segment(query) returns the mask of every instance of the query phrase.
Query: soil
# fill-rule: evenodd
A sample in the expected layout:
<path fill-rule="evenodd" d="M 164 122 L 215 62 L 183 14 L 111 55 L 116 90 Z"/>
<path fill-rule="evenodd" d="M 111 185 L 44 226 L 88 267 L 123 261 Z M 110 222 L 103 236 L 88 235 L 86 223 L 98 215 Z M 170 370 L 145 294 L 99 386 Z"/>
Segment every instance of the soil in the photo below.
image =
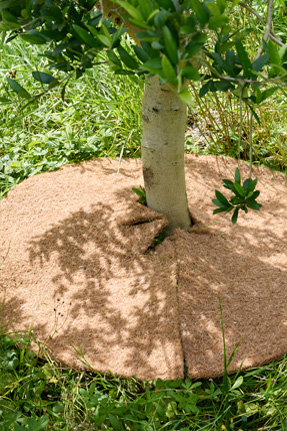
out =
<path fill-rule="evenodd" d="M 98 371 L 128 377 L 135 376 L 140 379 L 175 379 L 183 377 L 185 364 L 190 378 L 216 377 L 223 374 L 223 343 L 220 307 L 221 303 L 227 353 L 229 357 L 239 342 L 239 347 L 229 368 L 229 373 L 261 365 L 280 358 L 287 352 L 287 229 L 286 218 L 287 196 L 284 177 L 265 168 L 254 169 L 253 178 L 258 177 L 258 189 L 262 191 L 257 201 L 263 205 L 260 212 L 251 211 L 246 215 L 242 213 L 236 225 L 230 223 L 231 214 L 212 216 L 214 189 L 222 190 L 222 178 L 233 178 L 237 160 L 207 156 L 186 155 L 186 181 L 191 214 L 196 223 L 188 232 L 177 230 L 154 249 L 149 248 L 167 223 L 164 216 L 139 204 L 131 188 L 143 185 L 140 161 L 111 159 L 98 159 L 64 167 L 57 171 L 42 174 L 29 178 L 14 188 L 0 204 L 0 292 L 2 324 L 12 331 L 33 329 L 35 336 L 42 342 L 53 359 L 64 365 L 79 369 L 86 368 L 86 363 Z M 240 167 L 243 179 L 248 178 L 248 166 L 243 163 Z"/>

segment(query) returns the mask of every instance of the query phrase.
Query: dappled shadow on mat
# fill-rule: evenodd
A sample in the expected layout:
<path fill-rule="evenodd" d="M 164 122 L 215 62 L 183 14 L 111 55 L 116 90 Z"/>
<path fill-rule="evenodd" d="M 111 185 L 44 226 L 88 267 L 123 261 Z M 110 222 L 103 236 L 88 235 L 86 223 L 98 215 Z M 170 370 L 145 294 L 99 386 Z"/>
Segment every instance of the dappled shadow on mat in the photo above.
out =
<path fill-rule="evenodd" d="M 86 360 L 98 371 L 111 371 L 115 374 L 150 379 L 159 378 L 178 378 L 183 376 L 183 350 L 190 377 L 196 378 L 217 376 L 223 373 L 223 354 L 219 299 L 221 299 L 228 356 L 240 340 L 240 346 L 228 371 L 236 371 L 244 359 L 244 367 L 256 366 L 281 357 L 287 350 L 287 273 L 287 232 L 285 210 L 287 206 L 287 195 L 283 179 L 264 169 L 254 171 L 261 193 L 259 201 L 263 206 L 260 212 L 251 212 L 240 218 L 236 226 L 230 224 L 230 215 L 212 216 L 214 188 L 224 191 L 221 186 L 222 178 L 232 178 L 237 164 L 235 160 L 211 157 L 186 156 L 187 191 L 192 217 L 198 221 L 189 232 L 177 231 L 152 253 L 147 250 L 166 223 L 165 217 L 140 205 L 130 188 L 142 183 L 139 163 L 132 160 L 125 162 L 123 173 L 117 176 L 118 160 L 84 162 L 80 165 L 68 166 L 56 172 L 33 177 L 16 187 L 1 204 L 1 231 L 0 257 L 4 256 L 10 243 L 9 254 L 2 267 L 0 285 L 5 287 L 7 293 L 4 316 L 6 322 L 11 321 L 14 329 L 28 328 L 33 323 L 35 334 L 46 343 L 54 358 L 69 366 L 80 367 L 71 344 L 85 355 Z M 244 179 L 248 174 L 248 167 L 244 165 L 241 169 Z"/>
<path fill-rule="evenodd" d="M 286 190 L 282 176 L 270 172 L 266 169 L 253 170 L 253 178 L 258 177 L 258 188 L 262 191 L 258 201 L 263 205 L 260 212 L 251 211 L 246 215 L 241 214 L 236 227 L 231 224 L 230 215 L 212 216 L 213 208 L 212 201 L 215 187 L 226 194 L 226 190 L 221 187 L 223 177 L 232 179 L 238 162 L 228 159 L 207 157 L 188 159 L 188 178 L 193 175 L 197 188 L 197 196 L 188 182 L 188 197 L 194 201 L 194 212 L 200 223 L 192 228 L 190 233 L 176 231 L 176 253 L 179 269 L 179 311 L 184 352 L 190 377 L 210 377 L 223 375 L 223 342 L 219 299 L 221 299 L 227 352 L 228 357 L 239 342 L 239 348 L 229 368 L 229 372 L 237 371 L 243 361 L 243 369 L 260 365 L 282 357 L 287 351 L 287 256 L 286 252 L 287 240 L 287 229 L 285 213 L 287 202 Z M 248 166 L 244 165 L 240 168 L 243 178 L 248 178 Z"/>
<path fill-rule="evenodd" d="M 146 374 L 153 375 L 152 363 L 158 359 L 152 356 L 156 353 L 166 364 L 167 369 L 173 369 L 174 353 L 172 348 L 173 334 L 177 326 L 172 322 L 178 322 L 177 311 L 173 304 L 175 299 L 174 288 L 164 274 L 160 267 L 173 266 L 172 255 L 144 256 L 142 248 L 147 239 L 153 240 L 150 229 L 156 229 L 156 220 L 150 220 L 142 214 L 140 225 L 129 224 L 129 218 L 133 224 L 133 214 L 126 214 L 126 219 L 113 222 L 115 214 L 111 206 L 100 204 L 91 208 L 90 214 L 81 210 L 48 231 L 42 237 L 33 239 L 29 252 L 32 265 L 41 264 L 45 260 L 51 262 L 58 270 L 53 270 L 51 280 L 53 286 L 55 303 L 60 305 L 65 300 L 68 316 L 63 316 L 67 321 L 61 335 L 56 335 L 51 342 L 51 347 L 60 346 L 66 339 L 81 347 L 88 360 L 90 356 L 89 351 L 94 350 L 95 357 L 94 363 L 107 367 L 107 363 L 111 361 L 111 353 L 114 349 L 112 361 L 123 368 L 130 369 L 144 367 Z M 148 358 L 152 359 L 148 366 Z"/>
<path fill-rule="evenodd" d="M 6 319 L 13 314 L 19 316 L 13 327 L 32 321 L 36 303 L 44 304 L 37 313 L 33 326 L 35 335 L 41 340 L 45 340 L 54 358 L 68 365 L 78 367 L 82 365 L 75 357 L 75 351 L 71 346 L 84 353 L 85 360 L 98 371 L 111 371 L 115 374 L 149 379 L 162 378 L 179 378 L 183 376 L 183 361 L 180 341 L 175 279 L 176 269 L 173 244 L 169 241 L 154 254 L 145 253 L 167 222 L 163 216 L 138 204 L 130 188 L 109 184 L 109 195 L 103 193 L 89 205 L 78 206 L 77 199 L 73 205 L 69 198 L 71 187 L 77 187 L 77 179 L 65 189 L 67 197 L 58 210 L 62 212 L 57 221 L 53 222 L 53 209 L 51 179 L 44 190 L 39 188 L 38 193 L 44 195 L 42 211 L 38 213 L 38 225 L 31 235 L 27 236 L 19 249 L 13 248 L 3 270 L 6 275 L 11 271 L 11 264 L 22 258 L 21 273 L 31 274 L 23 280 L 17 293 L 21 303 L 26 305 L 11 308 L 7 302 L 5 307 Z M 33 205 L 29 205 L 29 195 L 26 195 L 27 211 L 18 222 L 25 231 Z M 42 224 L 41 217 L 50 222 Z M 130 181 L 129 176 L 123 182 Z"/>

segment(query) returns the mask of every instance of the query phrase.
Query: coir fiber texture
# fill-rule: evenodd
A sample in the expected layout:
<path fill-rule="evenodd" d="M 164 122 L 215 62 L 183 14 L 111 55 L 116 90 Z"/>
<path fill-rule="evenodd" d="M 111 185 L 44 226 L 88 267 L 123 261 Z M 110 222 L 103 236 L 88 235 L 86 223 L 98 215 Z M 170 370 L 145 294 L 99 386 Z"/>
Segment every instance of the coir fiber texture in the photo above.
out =
<path fill-rule="evenodd" d="M 0 256 L 1 260 L 0 277 L 2 324 L 13 330 L 33 329 L 35 335 L 49 350 L 52 357 L 65 365 L 77 368 L 85 367 L 74 350 L 82 351 L 86 362 L 100 372 L 110 372 L 127 377 L 134 376 L 141 379 L 174 379 L 183 377 L 185 360 L 189 376 L 195 378 L 220 376 L 223 372 L 223 344 L 220 317 L 219 299 L 221 299 L 227 351 L 229 356 L 239 341 L 239 348 L 229 368 L 229 372 L 235 372 L 243 362 L 243 369 L 263 364 L 281 357 L 287 352 L 287 258 L 286 254 L 287 236 L 286 212 L 287 195 L 283 176 L 261 168 L 253 171 L 253 177 L 258 177 L 259 201 L 263 206 L 260 211 L 240 215 L 237 225 L 233 226 L 230 221 L 231 214 L 212 216 L 214 189 L 222 190 L 222 178 L 233 178 L 237 162 L 231 159 L 189 155 L 186 158 L 186 181 L 191 213 L 195 223 L 188 232 L 177 230 L 159 246 L 150 249 L 155 239 L 167 223 L 164 216 L 139 204 L 131 188 L 143 184 L 140 161 L 134 160 L 125 161 L 101 159 L 66 166 L 57 171 L 33 176 L 17 186 L 0 202 Z M 244 179 L 248 177 L 248 166 L 244 164 L 240 168 Z"/>

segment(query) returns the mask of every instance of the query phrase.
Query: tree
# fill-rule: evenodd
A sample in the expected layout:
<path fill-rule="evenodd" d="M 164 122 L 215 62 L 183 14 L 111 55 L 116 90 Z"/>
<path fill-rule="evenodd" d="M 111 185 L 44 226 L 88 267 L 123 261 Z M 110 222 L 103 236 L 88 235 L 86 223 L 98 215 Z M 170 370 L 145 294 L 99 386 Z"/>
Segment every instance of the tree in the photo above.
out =
<path fill-rule="evenodd" d="M 207 92 L 230 91 L 250 108 L 250 115 L 259 121 L 255 107 L 284 85 L 286 78 L 286 47 L 276 36 L 272 28 L 273 0 L 267 1 L 266 22 L 250 5 L 239 1 L 213 0 L 20 0 L 3 0 L 0 4 L 2 19 L 0 26 L 7 42 L 17 36 L 32 44 L 48 44 L 46 55 L 51 70 L 66 73 L 62 80 L 50 73 L 39 71 L 32 72 L 34 79 L 47 85 L 47 91 L 55 86 L 62 85 L 62 98 L 68 81 L 74 73 L 79 78 L 88 68 L 96 66 L 99 61 L 99 54 L 104 51 L 115 73 L 130 75 L 146 75 L 146 80 L 142 111 L 143 132 L 142 145 L 142 163 L 147 205 L 167 216 L 170 230 L 178 227 L 186 229 L 192 224 L 186 195 L 184 171 L 184 144 L 187 110 L 187 105 L 191 100 L 188 89 L 188 81 L 201 81 L 202 85 L 199 95 L 203 97 Z M 239 4 L 256 15 L 262 26 L 262 42 L 254 59 L 250 59 L 244 46 L 245 28 L 233 29 L 229 23 L 230 13 Z M 217 192 L 217 212 L 230 211 L 236 205 L 247 211 L 242 189 L 228 185 L 235 193 L 234 205 L 227 204 L 224 196 Z M 40 95 L 32 96 L 15 80 L 7 78 L 9 86 L 30 103 Z M 125 48 L 123 43 L 126 30 L 135 41 L 132 54 Z M 255 200 L 249 208 L 260 209 Z"/>

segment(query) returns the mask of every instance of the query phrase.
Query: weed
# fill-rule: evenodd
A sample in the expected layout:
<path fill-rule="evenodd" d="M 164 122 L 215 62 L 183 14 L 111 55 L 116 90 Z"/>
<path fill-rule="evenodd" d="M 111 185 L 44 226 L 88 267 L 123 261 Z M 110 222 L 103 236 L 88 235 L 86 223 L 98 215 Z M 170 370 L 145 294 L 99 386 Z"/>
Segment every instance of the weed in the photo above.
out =
<path fill-rule="evenodd" d="M 132 191 L 139 196 L 138 202 L 146 206 L 147 204 L 146 196 L 146 192 L 144 188 L 141 186 L 138 187 L 140 188 L 132 188 Z"/>
<path fill-rule="evenodd" d="M 216 214 L 224 212 L 226 213 L 230 212 L 234 210 L 232 218 L 232 223 L 236 224 L 238 216 L 238 213 L 240 209 L 247 213 L 249 208 L 255 210 L 259 211 L 262 205 L 257 203 L 256 200 L 260 193 L 260 191 L 254 191 L 257 183 L 257 179 L 253 180 L 249 178 L 244 181 L 243 185 L 241 185 L 241 178 L 239 168 L 236 168 L 235 174 L 235 178 L 234 182 L 227 179 L 223 179 L 224 187 L 230 190 L 234 193 L 228 200 L 222 193 L 217 190 L 215 191 L 216 199 L 211 200 L 218 208 L 213 211 L 213 214 Z"/>

